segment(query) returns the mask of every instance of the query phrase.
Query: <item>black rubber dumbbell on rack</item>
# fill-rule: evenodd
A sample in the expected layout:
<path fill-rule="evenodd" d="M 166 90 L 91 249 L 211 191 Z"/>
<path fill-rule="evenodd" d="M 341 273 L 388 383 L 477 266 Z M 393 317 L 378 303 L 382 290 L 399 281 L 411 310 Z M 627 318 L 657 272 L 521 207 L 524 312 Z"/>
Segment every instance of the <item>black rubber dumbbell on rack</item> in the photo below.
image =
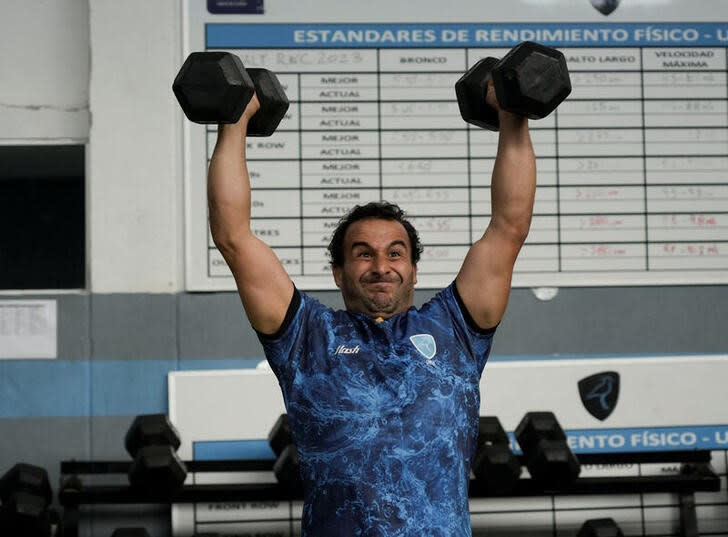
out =
<path fill-rule="evenodd" d="M 498 418 L 494 416 L 480 416 L 476 455 L 473 460 L 472 469 L 474 475 L 488 493 L 497 494 L 506 494 L 513 491 L 521 474 L 521 464 L 510 448 L 510 441 Z"/>
<path fill-rule="evenodd" d="M 624 537 L 620 528 L 612 518 L 603 518 L 599 519 L 592 519 L 586 520 L 578 532 L 577 537 Z"/>
<path fill-rule="evenodd" d="M 516 439 L 523 452 L 526 465 L 532 478 L 537 482 L 546 487 L 557 487 L 572 484 L 580 474 L 580 463 L 569 447 L 566 436 L 555 416 L 552 412 L 527 412 L 515 430 Z"/>
<path fill-rule="evenodd" d="M 461 115 L 465 121 L 485 129 L 496 131 L 499 129 L 499 120 L 497 111 L 486 103 L 485 98 L 489 80 L 493 82 L 498 103 L 501 108 L 510 112 L 533 119 L 541 119 L 551 113 L 571 92 L 571 84 L 565 57 L 560 51 L 534 42 L 526 41 L 516 46 L 500 60 L 490 57 L 482 59 L 467 71 L 458 81 L 455 86 L 458 103 Z"/>
<path fill-rule="evenodd" d="M 302 489 L 302 482 L 300 474 L 300 463 L 297 450 L 293 440 L 289 418 L 287 414 L 281 414 L 270 431 L 268 438 L 269 444 L 271 448 L 276 456 L 276 460 L 273 467 L 276 478 L 286 489 L 294 493 L 299 493 Z"/>
<path fill-rule="evenodd" d="M 281 85 L 274 73 L 266 69 L 254 68 L 245 69 L 239 57 L 230 53 L 216 52 L 195 52 L 190 54 L 182 66 L 173 83 L 173 91 L 187 118 L 193 122 L 205 124 L 237 123 L 255 91 L 261 106 L 248 125 L 247 136 L 270 136 L 276 129 L 289 107 L 289 102 Z"/>
<path fill-rule="evenodd" d="M 50 536 L 53 516 L 49 508 L 52 498 L 52 493 L 47 473 L 44 468 L 24 463 L 17 463 L 0 478 L 0 535 L 36 537 L 45 537 Z"/>
<path fill-rule="evenodd" d="M 162 494 L 169 493 L 182 486 L 187 475 L 187 468 L 176 452 L 180 445 L 180 435 L 165 414 L 150 414 L 137 416 L 132 423 L 125 437 L 125 446 L 127 451 L 134 459 L 128 474 L 130 485 L 151 494 Z"/>

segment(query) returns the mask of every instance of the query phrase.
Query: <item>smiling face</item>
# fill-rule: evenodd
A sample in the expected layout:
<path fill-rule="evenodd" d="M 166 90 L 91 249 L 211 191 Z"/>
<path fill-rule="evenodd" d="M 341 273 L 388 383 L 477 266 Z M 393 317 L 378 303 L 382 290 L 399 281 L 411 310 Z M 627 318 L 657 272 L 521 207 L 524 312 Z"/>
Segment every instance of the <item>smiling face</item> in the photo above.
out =
<path fill-rule="evenodd" d="M 411 246 L 409 238 L 403 225 L 397 221 L 374 218 L 366 218 L 352 223 L 346 231 L 343 243 L 344 260 L 341 266 L 334 265 L 332 269 L 336 284 L 341 290 L 346 307 L 348 311 L 365 313 L 373 317 L 387 318 L 397 313 L 404 312 L 412 306 L 417 267 L 412 263 Z"/>

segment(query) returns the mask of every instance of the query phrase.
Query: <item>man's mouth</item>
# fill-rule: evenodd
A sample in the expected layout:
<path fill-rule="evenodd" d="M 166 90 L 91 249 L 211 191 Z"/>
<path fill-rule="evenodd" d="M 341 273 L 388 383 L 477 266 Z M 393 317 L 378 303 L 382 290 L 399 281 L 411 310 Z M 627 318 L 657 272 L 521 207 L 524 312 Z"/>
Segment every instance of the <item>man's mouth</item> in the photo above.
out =
<path fill-rule="evenodd" d="M 375 291 L 388 291 L 394 284 L 394 282 L 388 281 L 374 281 L 370 282 L 366 282 L 366 285 Z"/>

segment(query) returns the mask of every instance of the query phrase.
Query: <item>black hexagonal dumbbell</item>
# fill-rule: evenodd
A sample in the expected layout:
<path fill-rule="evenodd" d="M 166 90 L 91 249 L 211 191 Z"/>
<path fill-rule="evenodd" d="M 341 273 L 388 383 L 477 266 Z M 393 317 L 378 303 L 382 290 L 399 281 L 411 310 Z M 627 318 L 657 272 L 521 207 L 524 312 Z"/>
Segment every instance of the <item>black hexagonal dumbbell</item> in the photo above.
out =
<path fill-rule="evenodd" d="M 51 515 L 48 508 L 52 498 L 52 492 L 46 470 L 40 467 L 22 463 L 18 463 L 5 473 L 0 480 L 0 530 L 1 534 L 45 537 L 51 534 Z"/>
<path fill-rule="evenodd" d="M 302 489 L 302 482 L 300 472 L 300 463 L 296 446 L 293 444 L 288 444 L 274 462 L 273 470 L 277 480 L 288 491 L 294 493 L 299 493 Z"/>
<path fill-rule="evenodd" d="M 601 519 L 592 519 L 586 520 L 578 532 L 577 537 L 623 537 L 623 533 L 620 528 L 612 518 L 603 518 Z"/>
<path fill-rule="evenodd" d="M 525 463 L 533 479 L 546 486 L 562 486 L 572 483 L 578 476 L 580 472 L 580 464 L 568 445 L 566 435 L 552 412 L 530 412 L 525 414 L 515 431 L 515 435 L 525 457 Z"/>
<path fill-rule="evenodd" d="M 18 463 L 5 473 L 0 480 L 0 528 L 12 535 L 45 536 L 49 535 L 51 531 L 51 514 L 48 508 L 52 498 L 52 493 L 46 470 L 40 467 L 22 463 Z"/>
<path fill-rule="evenodd" d="M 532 42 L 526 41 L 516 46 L 500 60 L 490 57 L 482 59 L 467 71 L 458 81 L 455 86 L 458 103 L 461 115 L 465 121 L 480 127 L 495 131 L 499 130 L 499 118 L 496 110 L 485 103 L 485 98 L 488 80 L 493 81 L 498 103 L 504 110 L 533 119 L 540 119 L 551 113 L 571 92 L 571 85 L 565 58 L 558 50 Z"/>
<path fill-rule="evenodd" d="M 473 460 L 472 469 L 475 476 L 487 492 L 495 494 L 505 494 L 511 492 L 515 487 L 521 473 L 521 466 L 517 458 L 510 449 L 509 439 L 498 418 L 494 416 L 480 416 L 479 421 L 479 426 L 476 455 Z"/>
<path fill-rule="evenodd" d="M 137 415 L 125 436 L 125 446 L 127 451 L 134 459 L 129 471 L 129 481 L 131 485 L 153 494 L 163 494 L 173 491 L 184 483 L 187 473 L 186 465 L 181 461 L 176 452 L 180 444 L 180 438 L 176 429 L 164 414 Z"/>
<path fill-rule="evenodd" d="M 300 492 L 302 485 L 300 473 L 300 463 L 296 447 L 293 440 L 290 422 L 287 414 L 281 414 L 270 431 L 268 438 L 269 444 L 276 456 L 276 460 L 273 467 L 273 470 L 277 480 L 288 490 L 292 492 Z"/>
<path fill-rule="evenodd" d="M 195 52 L 190 54 L 182 66 L 173 83 L 173 91 L 187 118 L 194 122 L 204 124 L 234 123 L 239 120 L 245 108 L 255 92 L 260 102 L 260 108 L 248 124 L 247 135 L 252 136 L 270 136 L 278 126 L 289 106 L 289 102 L 276 76 L 270 70 L 255 68 L 245 69 L 239 57 L 228 52 Z"/>
<path fill-rule="evenodd" d="M 279 456 L 286 446 L 293 443 L 290 421 L 287 414 L 281 414 L 276 421 L 270 431 L 268 437 L 268 442 L 276 457 Z"/>

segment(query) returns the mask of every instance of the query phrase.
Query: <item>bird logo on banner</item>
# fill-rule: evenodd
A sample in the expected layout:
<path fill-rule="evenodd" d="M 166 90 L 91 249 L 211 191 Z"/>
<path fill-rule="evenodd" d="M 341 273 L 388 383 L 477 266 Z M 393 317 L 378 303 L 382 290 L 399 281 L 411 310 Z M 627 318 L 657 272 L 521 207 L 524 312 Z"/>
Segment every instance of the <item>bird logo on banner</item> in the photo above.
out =
<path fill-rule="evenodd" d="M 619 5 L 620 0 L 590 0 L 594 8 L 604 15 L 607 16 L 616 10 Z"/>
<path fill-rule="evenodd" d="M 619 374 L 612 371 L 595 374 L 580 380 L 578 384 L 579 393 L 584 406 L 589 413 L 596 418 L 602 421 L 606 419 L 614 410 L 616 406 L 619 394 Z"/>

